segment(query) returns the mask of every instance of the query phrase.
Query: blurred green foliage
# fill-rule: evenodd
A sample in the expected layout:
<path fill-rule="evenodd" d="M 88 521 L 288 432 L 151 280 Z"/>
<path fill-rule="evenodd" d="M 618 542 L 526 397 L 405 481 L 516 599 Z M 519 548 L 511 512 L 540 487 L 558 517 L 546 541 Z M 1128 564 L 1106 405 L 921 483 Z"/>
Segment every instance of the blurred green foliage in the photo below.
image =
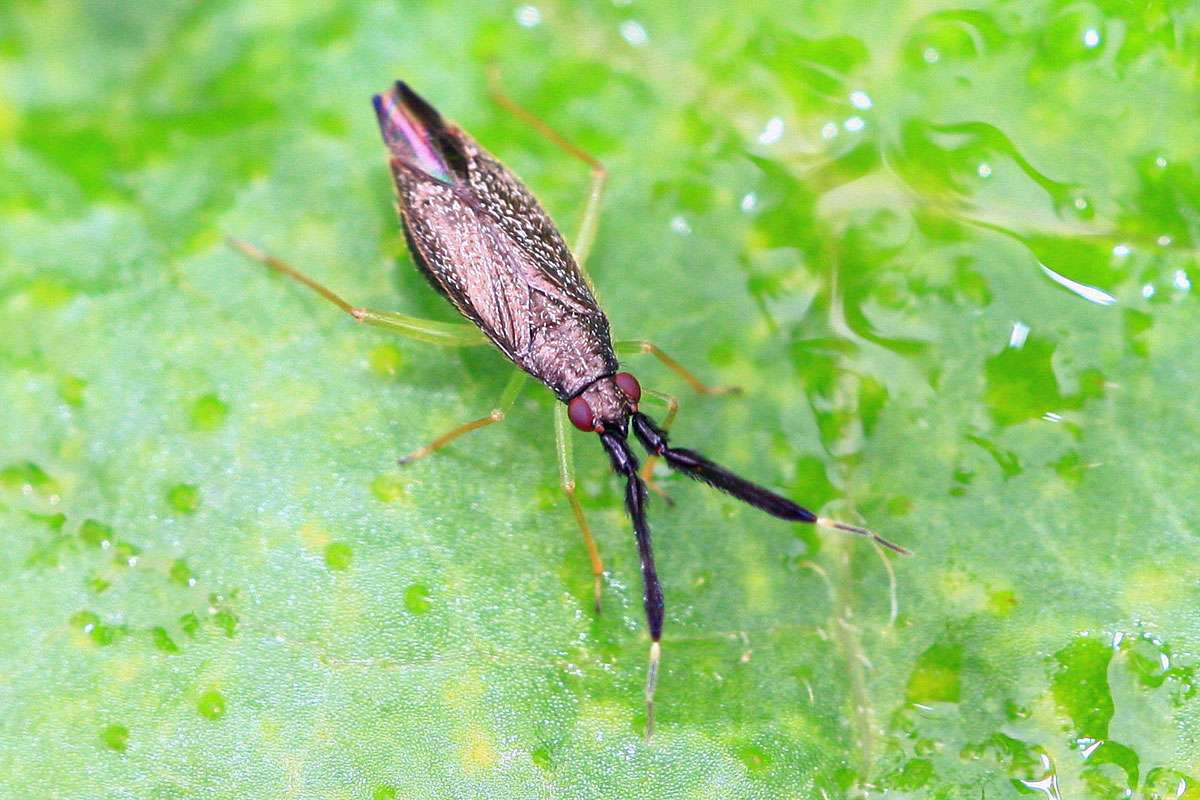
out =
<path fill-rule="evenodd" d="M 12 2 L 0 6 L 0 796 L 13 797 L 245 798 L 678 797 L 1183 798 L 1200 792 L 1196 667 L 1200 636 L 1200 425 L 1196 280 L 1200 229 L 1200 11 L 1193 2 L 778 3 L 741 5 L 652 3 Z M 590 439 L 577 441 L 581 490 L 609 569 L 603 615 L 593 617 L 587 556 L 557 487 L 548 396 L 528 391 L 506 422 L 402 472 L 394 458 L 494 403 L 509 369 L 494 352 L 436 350 L 365 329 L 226 249 L 221 237 L 235 233 L 272 249 L 364 304 L 451 320 L 454 316 L 413 270 L 397 228 L 368 97 L 403 76 L 522 175 L 569 231 L 581 211 L 587 172 L 485 99 L 484 69 L 497 63 L 510 93 L 606 162 L 614 178 L 590 269 L 619 337 L 647 336 L 709 379 L 743 386 L 741 398 L 684 397 L 675 438 L 830 513 L 870 523 L 917 554 L 886 561 L 867 544 L 791 528 L 680 479 L 660 478 L 677 503 L 651 508 L 668 607 L 657 738 L 645 745 L 640 694 L 646 653 L 635 552 L 616 483 Z M 685 392 L 658 364 L 637 363 L 643 384 Z"/>

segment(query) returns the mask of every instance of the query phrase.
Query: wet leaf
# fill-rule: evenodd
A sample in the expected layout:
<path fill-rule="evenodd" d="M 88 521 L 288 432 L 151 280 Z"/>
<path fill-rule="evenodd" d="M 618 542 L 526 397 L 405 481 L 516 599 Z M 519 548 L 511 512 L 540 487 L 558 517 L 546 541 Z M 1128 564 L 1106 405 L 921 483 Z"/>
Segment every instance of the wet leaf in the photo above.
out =
<path fill-rule="evenodd" d="M 734 5 L 602 4 L 190 3 L 8 3 L 0 7 L 0 694 L 0 786 L 18 797 L 677 797 L 1182 798 L 1196 794 L 1200 623 L 1200 370 L 1196 370 L 1200 25 L 1196 3 L 986 2 L 964 9 L 910 2 Z M 869 523 L 916 554 L 883 557 L 866 542 L 776 522 L 669 473 L 656 477 L 675 505 L 652 499 L 651 514 L 667 608 L 656 739 L 646 745 L 641 697 L 646 655 L 636 552 L 605 457 L 591 437 L 575 437 L 579 494 L 606 561 L 603 614 L 594 616 L 588 555 L 559 489 L 547 393 L 529 389 L 504 421 L 403 469 L 397 457 L 495 406 L 510 368 L 492 351 L 439 349 L 366 328 L 224 246 L 228 234 L 268 247 L 360 304 L 448 321 L 456 317 L 413 268 L 394 218 L 369 96 L 402 76 L 522 175 L 570 234 L 583 207 L 588 170 L 486 99 L 484 71 L 496 63 L 509 93 L 603 160 L 612 177 L 589 269 L 619 338 L 648 337 L 709 381 L 742 386 L 740 397 L 697 397 L 657 362 L 629 359 L 643 384 L 681 396 L 673 438 L 840 518 Z"/>

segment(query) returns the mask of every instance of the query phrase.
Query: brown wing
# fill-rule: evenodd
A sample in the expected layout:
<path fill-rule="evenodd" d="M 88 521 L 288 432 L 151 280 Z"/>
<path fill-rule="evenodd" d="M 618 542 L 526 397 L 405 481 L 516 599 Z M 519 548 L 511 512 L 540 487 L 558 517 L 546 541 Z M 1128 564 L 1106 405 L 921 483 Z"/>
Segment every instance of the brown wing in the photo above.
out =
<path fill-rule="evenodd" d="M 598 304 L 587 281 L 554 223 L 533 195 L 521 181 L 463 131 L 452 125 L 447 130 L 459 143 L 459 149 L 465 157 L 466 179 L 482 209 L 524 254 L 529 266 L 541 276 L 540 282 L 555 289 L 561 300 L 578 307 L 580 311 L 598 311 Z"/>
<path fill-rule="evenodd" d="M 440 182 L 409 168 L 402 162 L 392 161 L 400 210 L 415 257 L 430 280 L 513 361 L 520 361 L 528 351 L 531 337 L 530 288 L 521 254 L 488 216 L 481 214 L 469 195 L 452 185 Z"/>

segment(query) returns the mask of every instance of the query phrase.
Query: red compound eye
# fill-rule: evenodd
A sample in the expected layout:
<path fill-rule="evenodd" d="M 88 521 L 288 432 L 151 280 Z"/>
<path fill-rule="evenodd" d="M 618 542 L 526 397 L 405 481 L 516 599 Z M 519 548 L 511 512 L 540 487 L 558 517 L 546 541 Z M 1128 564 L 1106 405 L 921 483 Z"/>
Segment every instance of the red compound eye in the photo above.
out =
<path fill-rule="evenodd" d="M 582 396 L 576 396 L 568 402 L 568 415 L 572 424 L 581 431 L 594 432 L 596 422 L 593 410 Z"/>
<path fill-rule="evenodd" d="M 618 387 L 625 396 L 635 405 L 639 402 L 641 395 L 641 388 L 639 383 L 634 376 L 629 373 L 622 372 L 615 375 L 614 379 Z"/>

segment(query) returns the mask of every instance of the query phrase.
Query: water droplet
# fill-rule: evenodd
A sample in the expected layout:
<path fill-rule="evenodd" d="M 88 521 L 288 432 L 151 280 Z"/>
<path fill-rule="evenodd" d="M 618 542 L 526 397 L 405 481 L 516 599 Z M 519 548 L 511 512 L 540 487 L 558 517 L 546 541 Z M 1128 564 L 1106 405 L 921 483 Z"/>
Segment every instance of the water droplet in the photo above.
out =
<path fill-rule="evenodd" d="M 988 754 L 1006 768 L 1010 777 L 1026 788 L 1041 792 L 1049 800 L 1061 800 L 1054 762 L 1043 747 L 1000 733 L 996 733 L 981 742 L 966 744 L 960 754 L 963 759 L 977 760 Z"/>
<path fill-rule="evenodd" d="M 61 492 L 58 482 L 44 471 L 41 467 L 30 461 L 13 464 L 0 471 L 0 487 L 18 491 L 25 496 L 36 495 L 55 503 Z"/>
<path fill-rule="evenodd" d="M 200 618 L 193 612 L 189 612 L 180 616 L 178 620 L 181 629 L 191 638 L 195 638 L 200 625 Z"/>
<path fill-rule="evenodd" d="M 166 497 L 168 505 L 177 512 L 189 514 L 195 512 L 199 506 L 200 500 L 199 488 L 192 484 L 176 484 L 168 489 Z"/>
<path fill-rule="evenodd" d="M 1102 393 L 1102 376 L 1089 372 L 1081 373 L 1079 394 L 1067 396 L 1062 393 L 1052 362 L 1055 346 L 1049 341 L 1036 336 L 1029 336 L 1021 348 L 1006 347 L 986 362 L 985 369 L 987 384 L 984 397 L 994 420 L 1003 426 L 1040 418 L 1048 411 L 1080 407 L 1085 400 Z"/>
<path fill-rule="evenodd" d="M 1065 288 L 1084 299 L 1102 306 L 1114 305 L 1117 301 L 1115 297 L 1096 287 L 1078 282 L 1056 272 L 1043 264 L 1039 264 L 1044 274 L 1057 284 Z"/>
<path fill-rule="evenodd" d="M 552 764 L 549 748 L 543 746 L 534 749 L 530 754 L 531 761 L 542 770 L 549 770 Z"/>
<path fill-rule="evenodd" d="M 872 101 L 868 95 L 862 91 L 852 91 L 849 96 L 850 101 L 853 106 L 861 110 L 866 110 L 872 108 Z"/>
<path fill-rule="evenodd" d="M 214 392 L 200 396 L 193 401 L 190 412 L 191 427 L 195 430 L 202 431 L 211 431 L 221 426 L 228 414 L 228 406 Z"/>
<path fill-rule="evenodd" d="M 186 587 L 194 586 L 195 580 L 192 572 L 184 559 L 176 559 L 172 564 L 168 572 L 168 576 L 170 581 L 178 585 Z"/>
<path fill-rule="evenodd" d="M 643 46 L 648 43 L 649 38 L 647 33 L 641 24 L 634 20 L 628 20 L 620 24 L 619 28 L 621 36 L 631 45 L 636 46 Z"/>
<path fill-rule="evenodd" d="M 835 123 L 829 122 L 821 127 L 821 137 L 827 140 L 834 138 L 838 132 L 838 128 Z"/>
<path fill-rule="evenodd" d="M 85 544 L 96 547 L 107 548 L 113 539 L 113 531 L 110 526 L 92 519 L 86 519 L 79 528 L 79 535 Z"/>
<path fill-rule="evenodd" d="M 1112 249 L 1112 255 L 1117 258 L 1125 258 L 1129 256 L 1131 252 L 1131 247 L 1123 243 L 1115 245 Z"/>
<path fill-rule="evenodd" d="M 389 503 L 402 499 L 407 493 L 406 485 L 398 474 L 392 473 L 377 477 L 370 485 L 371 490 L 375 497 L 382 502 Z"/>
<path fill-rule="evenodd" d="M 114 751 L 123 753 L 127 750 L 129 738 L 129 731 L 125 726 L 117 724 L 109 724 L 101 730 L 99 738 L 104 747 Z"/>
<path fill-rule="evenodd" d="M 197 709 L 200 715 L 211 720 L 216 720 L 222 717 L 226 712 L 226 699 L 220 692 L 214 689 L 211 689 L 201 694 L 197 703 Z"/>
<path fill-rule="evenodd" d="M 691 233 L 692 229 L 686 218 L 681 215 L 675 215 L 670 222 L 671 231 L 681 235 L 687 235 Z"/>
<path fill-rule="evenodd" d="M 1015 593 L 1011 589 L 992 591 L 987 597 L 986 606 L 987 611 L 997 617 L 1005 617 L 1009 616 L 1019 603 Z"/>
<path fill-rule="evenodd" d="M 893 787 L 902 791 L 916 791 L 925 786 L 934 775 L 934 769 L 931 761 L 924 758 L 915 758 L 907 761 L 899 772 L 890 778 L 890 782 Z"/>
<path fill-rule="evenodd" d="M 1018 349 L 1024 346 L 1030 331 L 1029 326 L 1019 321 L 1013 323 L 1008 344 L 1009 347 Z"/>
<path fill-rule="evenodd" d="M 151 637 L 155 648 L 161 651 L 169 653 L 178 653 L 180 649 L 170 636 L 168 632 L 164 627 L 158 626 L 151 629 Z"/>
<path fill-rule="evenodd" d="M 1190 291 L 1191 283 L 1187 274 L 1183 269 L 1179 269 L 1174 272 L 1173 281 L 1173 285 L 1179 290 L 1185 292 Z"/>
<path fill-rule="evenodd" d="M 860 116 L 853 116 L 846 119 L 842 126 L 849 132 L 857 132 L 862 130 L 865 126 L 865 122 Z"/>
<path fill-rule="evenodd" d="M 922 53 L 923 60 L 930 65 L 938 62 L 940 57 L 938 50 L 932 47 L 926 47 Z"/>
<path fill-rule="evenodd" d="M 524 27 L 529 28 L 535 27 L 542 22 L 542 16 L 540 11 L 537 7 L 530 5 L 523 5 L 518 8 L 515 13 L 515 17 L 518 24 Z"/>
<path fill-rule="evenodd" d="M 778 142 L 782 136 L 784 131 L 784 123 L 781 117 L 776 116 L 769 119 L 757 140 L 762 144 L 772 144 Z"/>
<path fill-rule="evenodd" d="M 1077 738 L 1103 740 L 1108 738 L 1110 722 L 1114 712 L 1114 705 L 1108 683 L 1107 673 L 1113 650 L 1097 638 L 1078 636 L 1071 642 L 1053 655 L 1058 666 L 1051 679 L 1053 696 L 1060 711 L 1071 719 Z"/>
<path fill-rule="evenodd" d="M 395 346 L 390 344 L 382 344 L 372 349 L 367 360 L 371 371 L 378 375 L 393 376 L 398 372 L 403 362 L 402 352 Z"/>
<path fill-rule="evenodd" d="M 918 658 L 909 679 L 906 695 L 908 702 L 923 705 L 927 705 L 937 702 L 958 703 L 960 698 L 960 673 L 962 661 L 962 646 L 950 641 L 939 641 L 927 648 Z"/>
<path fill-rule="evenodd" d="M 1094 48 L 1099 44 L 1101 39 L 1099 31 L 1093 28 L 1088 28 L 1083 35 L 1083 41 L 1085 46 L 1089 48 Z"/>
<path fill-rule="evenodd" d="M 737 756 L 750 772 L 760 771 L 770 766 L 771 762 L 770 756 L 761 748 L 755 745 L 749 744 L 741 747 L 737 749 Z"/>
<path fill-rule="evenodd" d="M 324 559 L 328 568 L 335 571 L 342 571 L 347 570 L 350 566 L 353 554 L 352 549 L 349 544 L 342 542 L 332 542 L 326 546 L 324 553 Z"/>
<path fill-rule="evenodd" d="M 757 195 L 753 192 L 749 192 L 742 197 L 739 205 L 742 211 L 748 213 L 752 211 L 757 206 Z"/>
<path fill-rule="evenodd" d="M 406 589 L 404 596 L 404 605 L 409 612 L 415 614 L 424 614 L 430 609 L 431 605 L 430 597 L 428 588 L 421 584 L 413 584 Z"/>
<path fill-rule="evenodd" d="M 217 609 L 211 613 L 212 620 L 225 634 L 229 638 L 233 638 L 235 634 L 238 621 L 237 617 L 230 609 Z"/>
<path fill-rule="evenodd" d="M 60 398 L 69 405 L 76 407 L 82 406 L 84 398 L 84 393 L 87 386 L 87 382 L 80 378 L 68 375 L 60 381 L 58 390 Z"/>

